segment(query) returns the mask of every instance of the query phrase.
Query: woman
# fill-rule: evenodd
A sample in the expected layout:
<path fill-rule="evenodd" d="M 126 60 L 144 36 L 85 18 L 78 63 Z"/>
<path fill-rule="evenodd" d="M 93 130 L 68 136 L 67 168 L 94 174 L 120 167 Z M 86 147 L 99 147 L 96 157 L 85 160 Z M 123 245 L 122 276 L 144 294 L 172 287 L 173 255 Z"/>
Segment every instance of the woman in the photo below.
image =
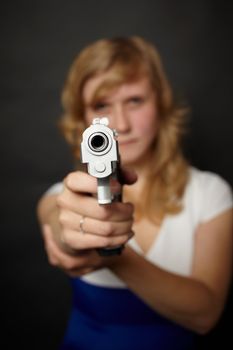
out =
<path fill-rule="evenodd" d="M 63 269 L 70 275 L 74 294 L 73 306 L 62 349 L 180 349 L 192 348 L 194 335 L 207 333 L 217 322 L 223 310 L 230 284 L 232 255 L 232 196 L 230 186 L 218 175 L 201 171 L 189 165 L 181 151 L 181 140 L 184 130 L 187 109 L 176 103 L 158 54 L 153 45 L 139 37 L 99 40 L 84 49 L 75 60 L 69 72 L 62 96 L 64 112 L 60 125 L 68 142 L 72 145 L 76 159 L 80 158 L 80 144 L 83 131 L 97 116 L 108 116 L 110 127 L 117 130 L 124 182 L 123 202 L 100 206 L 95 197 L 97 189 L 96 179 L 83 171 L 76 171 L 69 174 L 61 184 L 54 185 L 41 199 L 38 205 L 38 216 L 41 224 L 50 263 Z M 98 254 L 96 248 L 112 247 L 126 245 L 120 256 L 103 257 Z"/>

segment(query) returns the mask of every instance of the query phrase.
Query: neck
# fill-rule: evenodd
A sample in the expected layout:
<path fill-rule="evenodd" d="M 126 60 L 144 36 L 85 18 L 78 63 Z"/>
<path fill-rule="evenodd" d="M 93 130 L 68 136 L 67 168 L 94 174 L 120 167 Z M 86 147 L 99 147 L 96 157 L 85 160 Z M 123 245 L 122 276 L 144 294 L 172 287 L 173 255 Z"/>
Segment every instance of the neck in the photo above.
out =
<path fill-rule="evenodd" d="M 137 173 L 139 180 L 141 179 L 139 178 L 143 178 L 145 179 L 150 172 L 150 165 L 152 161 L 154 161 L 152 156 L 152 152 L 149 152 L 141 158 L 139 159 L 135 162 L 131 164 L 125 165 L 132 169 Z"/>

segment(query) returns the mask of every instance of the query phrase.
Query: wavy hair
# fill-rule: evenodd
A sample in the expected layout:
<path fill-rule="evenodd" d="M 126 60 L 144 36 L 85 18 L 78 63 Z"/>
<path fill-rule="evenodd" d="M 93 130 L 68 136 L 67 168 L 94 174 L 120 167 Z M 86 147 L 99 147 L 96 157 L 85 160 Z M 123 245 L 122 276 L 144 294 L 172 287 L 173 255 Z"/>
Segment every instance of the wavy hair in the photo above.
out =
<path fill-rule="evenodd" d="M 159 124 L 159 131 L 153 144 L 152 159 L 150 166 L 150 170 L 140 202 L 134 203 L 136 208 L 136 218 L 149 217 L 153 222 L 160 223 L 165 214 L 177 214 L 182 208 L 181 200 L 188 178 L 188 164 L 182 152 L 181 141 L 185 130 L 188 108 L 176 102 L 170 85 L 167 78 L 159 55 L 154 45 L 140 37 L 135 36 L 131 37 L 106 39 L 99 40 L 83 49 L 75 59 L 69 71 L 62 94 L 62 103 L 64 111 L 59 125 L 66 139 L 71 145 L 76 159 L 80 158 L 80 146 L 82 134 L 86 126 L 84 118 L 85 110 L 85 104 L 83 98 L 83 90 L 86 82 L 90 79 L 104 73 L 109 72 L 108 77 L 97 89 L 92 99 L 98 99 L 101 95 L 125 82 L 137 81 L 141 76 L 147 76 L 156 94 L 158 106 Z"/>

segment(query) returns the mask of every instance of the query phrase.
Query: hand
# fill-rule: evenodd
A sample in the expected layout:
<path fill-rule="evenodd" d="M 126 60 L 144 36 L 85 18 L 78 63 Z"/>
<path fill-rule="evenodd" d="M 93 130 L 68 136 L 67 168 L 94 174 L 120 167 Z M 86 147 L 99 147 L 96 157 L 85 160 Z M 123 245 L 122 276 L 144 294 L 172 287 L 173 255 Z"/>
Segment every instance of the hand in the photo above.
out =
<path fill-rule="evenodd" d="M 94 249 L 70 253 L 63 251 L 57 243 L 54 237 L 51 227 L 47 224 L 42 226 L 42 232 L 43 236 L 48 259 L 51 265 L 60 268 L 71 277 L 77 277 L 93 271 L 105 265 L 106 261 L 106 258 L 100 257 Z"/>
<path fill-rule="evenodd" d="M 60 240 L 71 249 L 78 250 L 97 248 L 112 247 L 124 244 L 131 238 L 133 234 L 132 230 L 133 218 L 133 207 L 131 203 L 125 203 L 117 202 L 106 205 L 99 205 L 97 201 L 93 196 L 97 191 L 97 180 L 93 177 L 85 173 L 77 171 L 69 174 L 64 181 L 64 191 L 57 198 L 58 214 L 58 218 L 60 225 Z M 131 173 L 125 172 L 125 182 L 130 183 L 134 183 L 136 179 Z M 80 227 L 80 220 L 83 220 L 82 227 Z"/>
<path fill-rule="evenodd" d="M 50 215 L 51 219 L 42 228 L 46 249 L 50 263 L 55 266 L 60 267 L 68 273 L 77 276 L 94 270 L 110 263 L 110 257 L 102 258 L 98 255 L 95 248 L 124 244 L 132 237 L 133 209 L 132 204 L 120 203 L 115 203 L 103 206 L 98 205 L 97 200 L 89 195 L 95 194 L 97 189 L 96 179 L 84 173 L 76 172 L 68 175 L 64 182 L 64 190 L 62 194 L 58 196 L 55 204 L 55 210 L 52 210 Z M 123 171 L 123 182 L 126 184 L 131 184 L 135 182 L 137 178 L 134 172 Z M 84 214 L 85 218 L 83 228 L 84 232 L 80 232 L 80 220 Z M 113 185 L 116 191 L 119 184 L 114 183 Z"/>

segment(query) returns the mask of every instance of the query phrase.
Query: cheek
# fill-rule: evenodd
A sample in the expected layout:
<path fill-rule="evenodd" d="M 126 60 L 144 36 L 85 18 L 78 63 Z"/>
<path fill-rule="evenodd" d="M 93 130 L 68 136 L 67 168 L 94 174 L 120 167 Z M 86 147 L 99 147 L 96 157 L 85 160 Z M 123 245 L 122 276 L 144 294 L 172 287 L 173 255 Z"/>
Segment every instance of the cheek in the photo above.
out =
<path fill-rule="evenodd" d="M 87 125 L 90 125 L 92 123 L 93 117 L 93 113 L 88 112 L 90 111 L 85 111 L 84 119 Z"/>
<path fill-rule="evenodd" d="M 158 117 L 156 111 L 153 109 L 148 109 L 142 113 L 137 113 L 139 114 L 134 115 L 133 122 L 133 128 L 138 135 L 145 136 L 150 137 L 148 136 L 153 136 L 157 133 L 158 125 Z"/>

